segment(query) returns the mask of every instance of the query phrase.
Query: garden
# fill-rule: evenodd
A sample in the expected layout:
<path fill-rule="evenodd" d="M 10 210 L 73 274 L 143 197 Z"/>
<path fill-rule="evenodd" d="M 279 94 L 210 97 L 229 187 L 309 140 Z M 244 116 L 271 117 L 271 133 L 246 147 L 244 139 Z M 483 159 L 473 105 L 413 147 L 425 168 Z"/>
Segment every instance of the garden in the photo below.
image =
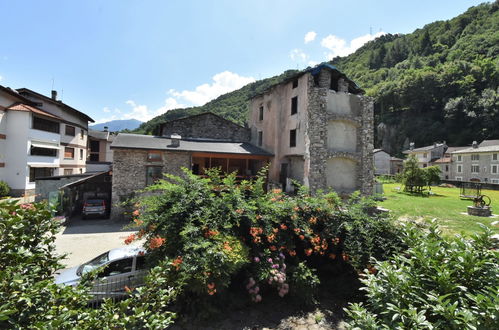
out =
<path fill-rule="evenodd" d="M 146 285 L 140 288 L 129 288 L 130 297 L 122 301 L 104 301 L 98 309 L 88 308 L 88 285 L 92 280 L 92 273 L 77 287 L 59 287 L 53 283 L 52 274 L 61 267 L 53 249 L 53 241 L 57 226 L 50 218 L 50 213 L 43 204 L 15 205 L 11 203 L 3 205 L 0 211 L 0 260 L 0 326 L 15 328 L 91 328 L 95 326 L 117 329 L 134 328 L 164 328 L 175 322 L 200 322 L 240 311 L 246 312 L 269 301 L 275 306 L 292 301 L 305 310 L 319 306 L 325 293 L 334 291 L 337 317 L 345 320 L 350 328 L 448 328 L 495 329 L 499 311 L 498 288 L 499 269 L 495 242 L 490 237 L 493 233 L 486 228 L 472 237 L 442 237 L 436 224 L 396 223 L 389 215 L 377 212 L 374 201 L 354 193 L 348 200 L 342 200 L 333 192 L 321 192 L 313 196 L 303 187 L 295 196 L 286 195 L 279 190 L 265 191 L 265 172 L 256 181 L 237 183 L 234 175 L 222 176 L 214 170 L 205 179 L 186 172 L 182 177 L 167 176 L 130 202 L 130 215 L 138 232 L 125 239 L 127 244 L 142 239 L 147 250 L 146 259 L 151 269 Z"/>

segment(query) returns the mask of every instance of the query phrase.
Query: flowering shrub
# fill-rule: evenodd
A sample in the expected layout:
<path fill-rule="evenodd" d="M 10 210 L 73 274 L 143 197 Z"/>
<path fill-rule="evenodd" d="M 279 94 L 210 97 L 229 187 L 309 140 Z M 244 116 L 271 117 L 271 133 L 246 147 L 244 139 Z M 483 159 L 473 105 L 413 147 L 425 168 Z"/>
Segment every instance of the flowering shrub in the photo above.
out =
<path fill-rule="evenodd" d="M 265 298 L 263 294 L 272 291 L 283 297 L 289 294 L 310 296 L 319 285 L 319 278 L 315 270 L 327 265 L 347 270 L 354 268 L 359 272 L 369 265 L 369 257 L 386 258 L 401 248 L 400 229 L 392 224 L 390 219 L 380 216 L 369 216 L 366 212 L 373 204 L 355 194 L 350 202 L 344 203 L 333 193 L 311 195 L 302 187 L 297 196 L 284 195 L 280 190 L 264 191 L 264 174 L 253 182 L 244 181 L 237 184 L 234 174 L 222 178 L 216 171 L 211 171 L 206 178 L 195 176 L 186 170 L 183 177 L 167 175 L 167 180 L 160 180 L 156 185 L 146 188 L 147 197 L 135 200 L 134 222 L 140 230 L 138 236 L 146 238 L 145 247 L 149 250 L 148 257 L 153 265 L 166 260 L 171 266 L 168 271 L 169 278 L 189 301 L 207 296 L 215 297 L 223 294 L 229 286 L 237 286 L 247 291 L 249 299 L 257 303 Z"/>
<path fill-rule="evenodd" d="M 3 197 L 8 195 L 10 191 L 10 189 L 9 185 L 5 182 L 0 180 L 0 197 Z"/>
<path fill-rule="evenodd" d="M 93 279 L 91 277 L 83 279 L 81 285 L 75 287 L 55 285 L 53 274 L 64 267 L 60 263 L 62 257 L 56 255 L 54 243 L 60 224 L 52 219 L 51 213 L 45 204 L 40 203 L 19 205 L 13 202 L 0 202 L 0 328 L 11 329 L 35 328 L 44 329 L 87 329 L 106 328 L 113 329 L 164 328 L 173 322 L 174 314 L 168 311 L 168 304 L 173 300 L 175 293 L 164 280 L 161 265 L 151 271 L 151 275 L 147 280 L 147 285 L 134 291 L 128 299 L 119 302 L 105 301 L 100 309 L 86 308 L 89 300 L 88 286 Z"/>
<path fill-rule="evenodd" d="M 499 274 L 497 244 L 492 243 L 490 230 L 486 230 L 483 234 L 474 236 L 472 239 L 460 237 L 450 238 L 442 238 L 436 226 L 432 225 L 426 233 L 419 228 L 408 228 L 404 237 L 410 248 L 402 254 L 394 256 L 388 261 L 376 262 L 377 275 L 367 271 L 363 281 L 368 296 L 365 304 L 351 304 L 347 312 L 351 319 L 350 328 L 363 329 L 496 329 L 499 321 Z"/>

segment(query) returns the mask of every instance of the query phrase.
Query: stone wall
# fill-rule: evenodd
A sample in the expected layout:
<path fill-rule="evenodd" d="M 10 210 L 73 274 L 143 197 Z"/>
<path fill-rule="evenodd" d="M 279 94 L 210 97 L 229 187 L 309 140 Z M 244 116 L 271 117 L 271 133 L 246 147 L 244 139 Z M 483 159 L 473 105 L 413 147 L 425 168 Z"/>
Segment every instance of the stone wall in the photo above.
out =
<path fill-rule="evenodd" d="M 136 191 L 146 187 L 146 166 L 162 166 L 164 173 L 176 175 L 182 175 L 182 167 L 190 168 L 191 164 L 191 154 L 186 152 L 172 152 L 162 151 L 162 160 L 158 162 L 152 162 L 147 160 L 148 150 L 126 149 L 114 149 L 114 154 L 112 192 L 112 208 L 111 217 L 115 219 L 122 218 L 124 209 L 120 203 L 134 195 Z"/>
<path fill-rule="evenodd" d="M 307 131 L 310 142 L 307 157 L 310 162 L 309 185 L 312 192 L 319 190 L 326 190 L 331 183 L 338 183 L 343 187 L 351 186 L 350 190 L 360 190 L 362 194 L 368 195 L 372 194 L 374 181 L 373 152 L 373 127 L 374 117 L 372 100 L 367 96 L 348 94 L 345 90 L 344 86 L 340 86 L 339 92 L 330 91 L 331 71 L 323 69 L 315 82 L 313 76 L 309 75 L 308 102 L 308 122 Z M 339 150 L 346 146 L 352 147 L 348 141 L 336 141 L 328 147 L 328 138 L 338 140 L 338 136 L 327 129 L 337 129 L 339 125 L 328 125 L 332 121 L 338 121 L 345 122 L 356 129 L 356 141 L 354 150 Z M 334 102 L 337 97 L 342 105 L 338 113 L 328 113 L 328 100 Z M 338 169 L 334 170 L 328 168 L 328 162 L 329 167 L 336 163 L 351 166 L 345 173 L 338 173 Z M 350 183 L 344 179 L 336 180 L 330 176 L 341 175 L 347 173 L 355 178 L 356 183 Z M 343 95 L 347 96 L 349 100 L 345 102 Z M 330 162 L 336 158 L 339 162 Z M 334 146 L 341 146 L 337 151 Z M 352 191 L 337 191 L 341 193 Z"/>
<path fill-rule="evenodd" d="M 228 140 L 238 142 L 249 142 L 251 138 L 250 135 L 250 129 L 238 125 L 232 122 L 210 113 L 206 113 L 185 118 L 167 122 L 160 125 L 160 131 L 162 136 L 169 136 L 173 134 L 178 134 L 183 138 L 203 138 Z"/>

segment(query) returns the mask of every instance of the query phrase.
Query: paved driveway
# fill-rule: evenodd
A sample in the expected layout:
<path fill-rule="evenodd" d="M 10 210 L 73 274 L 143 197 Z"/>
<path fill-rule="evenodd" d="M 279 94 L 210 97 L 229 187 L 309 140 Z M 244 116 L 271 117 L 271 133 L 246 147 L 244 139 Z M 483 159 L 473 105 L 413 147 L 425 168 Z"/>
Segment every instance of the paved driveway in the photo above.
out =
<path fill-rule="evenodd" d="M 122 228 L 128 223 L 114 221 L 109 219 L 92 219 L 82 220 L 79 216 L 71 219 L 67 226 L 62 227 L 60 232 L 56 236 L 56 250 L 59 255 L 68 254 L 63 263 L 67 268 L 75 266 L 92 259 L 102 253 L 114 248 L 125 246 L 124 241 L 126 237 L 136 230 Z"/>

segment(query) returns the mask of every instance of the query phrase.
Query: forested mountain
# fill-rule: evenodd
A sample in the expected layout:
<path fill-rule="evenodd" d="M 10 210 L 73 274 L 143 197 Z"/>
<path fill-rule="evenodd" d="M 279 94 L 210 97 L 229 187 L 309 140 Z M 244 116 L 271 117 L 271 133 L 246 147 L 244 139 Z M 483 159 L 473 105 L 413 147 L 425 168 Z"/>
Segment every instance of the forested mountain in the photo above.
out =
<path fill-rule="evenodd" d="M 376 146 L 398 155 L 412 140 L 418 146 L 431 144 L 435 141 L 446 141 L 450 145 L 467 145 L 476 140 L 499 138 L 499 0 L 470 8 L 460 16 L 447 21 L 437 21 L 406 35 L 385 35 L 365 45 L 349 56 L 336 58 L 331 62 L 375 98 Z M 297 71 L 290 70 L 281 75 L 255 82 L 233 92 L 225 94 L 201 107 L 172 110 L 141 125 L 137 132 L 152 133 L 155 126 L 160 122 L 206 111 L 211 111 L 240 124 L 246 121 L 249 98 Z"/>
<path fill-rule="evenodd" d="M 114 120 L 103 123 L 88 126 L 92 129 L 95 130 L 103 130 L 105 126 L 106 127 L 107 127 L 109 131 L 114 132 L 125 130 L 133 130 L 139 127 L 142 123 L 141 121 L 134 119 L 130 119 L 126 120 Z"/>

